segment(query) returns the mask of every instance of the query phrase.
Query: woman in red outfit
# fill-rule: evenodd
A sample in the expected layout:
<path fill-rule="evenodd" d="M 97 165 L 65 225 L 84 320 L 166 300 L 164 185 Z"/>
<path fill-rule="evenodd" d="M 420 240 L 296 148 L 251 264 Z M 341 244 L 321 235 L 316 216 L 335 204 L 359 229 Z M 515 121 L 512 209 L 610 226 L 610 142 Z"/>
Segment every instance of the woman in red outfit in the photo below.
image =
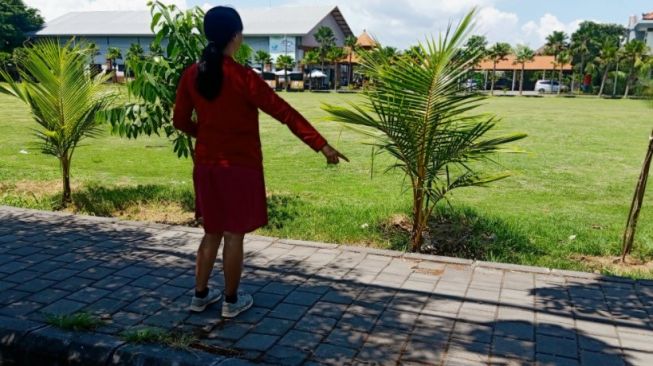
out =
<path fill-rule="evenodd" d="M 193 178 L 199 213 L 203 219 L 205 234 L 197 253 L 195 294 L 191 303 L 191 311 L 203 311 L 209 304 L 219 301 L 223 295 L 218 291 L 210 291 L 208 283 L 222 238 L 224 238 L 223 265 L 225 284 L 222 317 L 233 317 L 253 306 L 252 296 L 238 290 L 243 266 L 243 242 L 245 234 L 266 225 L 268 220 L 259 128 L 258 111 L 260 109 L 288 126 L 291 131 L 315 151 L 323 153 L 329 164 L 338 164 L 341 158 L 348 161 L 346 157 L 328 145 L 327 141 L 300 114 L 281 98 L 253 71 L 235 62 L 233 56 L 242 43 L 243 24 L 237 12 L 230 7 L 215 7 L 207 12 L 204 21 L 205 34 L 209 42 L 199 63 L 190 66 L 183 74 L 179 83 L 173 120 L 176 128 L 196 138 L 195 160 Z M 194 110 L 196 115 L 196 123 L 191 119 Z"/>

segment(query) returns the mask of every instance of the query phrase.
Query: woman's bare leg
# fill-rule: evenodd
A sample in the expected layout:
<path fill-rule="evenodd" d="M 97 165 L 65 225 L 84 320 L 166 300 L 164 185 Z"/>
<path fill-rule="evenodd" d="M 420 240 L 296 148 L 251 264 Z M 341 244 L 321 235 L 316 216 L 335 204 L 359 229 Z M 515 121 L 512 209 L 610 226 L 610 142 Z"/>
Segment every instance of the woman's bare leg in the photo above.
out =
<path fill-rule="evenodd" d="M 243 267 L 243 248 L 244 234 L 239 234 L 226 232 L 224 233 L 225 243 L 223 254 L 223 266 L 225 282 L 225 296 L 231 297 L 237 294 L 241 278 Z"/>
<path fill-rule="evenodd" d="M 222 234 L 205 234 L 199 247 L 197 252 L 196 267 L 196 291 L 201 292 L 207 288 L 210 275 L 213 269 L 222 237 Z"/>

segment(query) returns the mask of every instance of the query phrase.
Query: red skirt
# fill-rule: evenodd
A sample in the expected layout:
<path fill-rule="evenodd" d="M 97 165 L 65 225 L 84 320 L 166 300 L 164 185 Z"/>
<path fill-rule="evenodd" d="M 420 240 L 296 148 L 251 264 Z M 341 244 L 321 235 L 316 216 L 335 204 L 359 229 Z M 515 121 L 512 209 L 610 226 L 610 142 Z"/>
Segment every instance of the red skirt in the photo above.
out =
<path fill-rule="evenodd" d="M 258 169 L 234 166 L 225 166 L 197 163 L 194 168 L 193 175 L 194 186 L 196 197 L 196 215 L 202 218 L 205 232 L 211 234 L 219 234 L 225 232 L 243 234 L 251 232 L 267 224 L 268 220 L 266 194 L 263 171 Z"/>

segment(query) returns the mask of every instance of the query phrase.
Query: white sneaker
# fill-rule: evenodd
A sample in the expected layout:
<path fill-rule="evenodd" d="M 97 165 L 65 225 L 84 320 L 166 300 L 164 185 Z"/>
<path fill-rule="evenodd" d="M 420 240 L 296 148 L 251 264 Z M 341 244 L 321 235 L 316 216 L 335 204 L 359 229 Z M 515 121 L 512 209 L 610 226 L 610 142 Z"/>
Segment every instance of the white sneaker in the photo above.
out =
<path fill-rule="evenodd" d="M 254 302 L 252 296 L 242 291 L 238 291 L 238 298 L 237 302 L 232 304 L 225 301 L 223 301 L 222 308 L 222 317 L 227 318 L 231 318 L 235 317 L 252 307 Z"/>
<path fill-rule="evenodd" d="M 217 302 L 221 300 L 222 296 L 221 292 L 217 291 L 217 292 L 210 289 L 209 288 L 209 292 L 205 298 L 200 298 L 193 296 L 190 307 L 190 310 L 194 312 L 203 312 L 209 305 Z"/>

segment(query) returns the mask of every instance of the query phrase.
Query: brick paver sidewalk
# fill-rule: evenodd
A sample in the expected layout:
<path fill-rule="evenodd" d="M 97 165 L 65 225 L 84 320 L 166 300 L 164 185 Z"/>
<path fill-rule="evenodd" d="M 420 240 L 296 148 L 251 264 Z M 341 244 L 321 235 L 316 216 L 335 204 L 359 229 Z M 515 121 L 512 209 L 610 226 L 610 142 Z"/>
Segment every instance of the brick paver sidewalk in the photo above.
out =
<path fill-rule="evenodd" d="M 310 364 L 547 365 L 653 365 L 653 283 L 536 268 L 500 265 L 334 246 L 249 236 L 243 288 L 254 294 L 255 306 L 233 322 L 219 319 L 217 304 L 198 316 L 187 311 L 194 284 L 194 254 L 201 236 L 200 230 L 152 224 L 143 224 L 0 207 L 0 363 L 10 356 L 30 365 L 51 357 L 67 357 L 69 363 L 144 364 L 244 364 L 248 362 L 287 365 Z M 184 352 L 157 345 L 126 344 L 119 336 L 124 330 L 136 327 L 158 327 L 197 335 L 202 345 Z M 60 330 L 44 324 L 44 314 L 68 314 L 83 311 L 94 313 L 109 322 L 92 333 L 75 333 Z M 212 286 L 221 288 L 221 275 L 213 275 Z"/>

